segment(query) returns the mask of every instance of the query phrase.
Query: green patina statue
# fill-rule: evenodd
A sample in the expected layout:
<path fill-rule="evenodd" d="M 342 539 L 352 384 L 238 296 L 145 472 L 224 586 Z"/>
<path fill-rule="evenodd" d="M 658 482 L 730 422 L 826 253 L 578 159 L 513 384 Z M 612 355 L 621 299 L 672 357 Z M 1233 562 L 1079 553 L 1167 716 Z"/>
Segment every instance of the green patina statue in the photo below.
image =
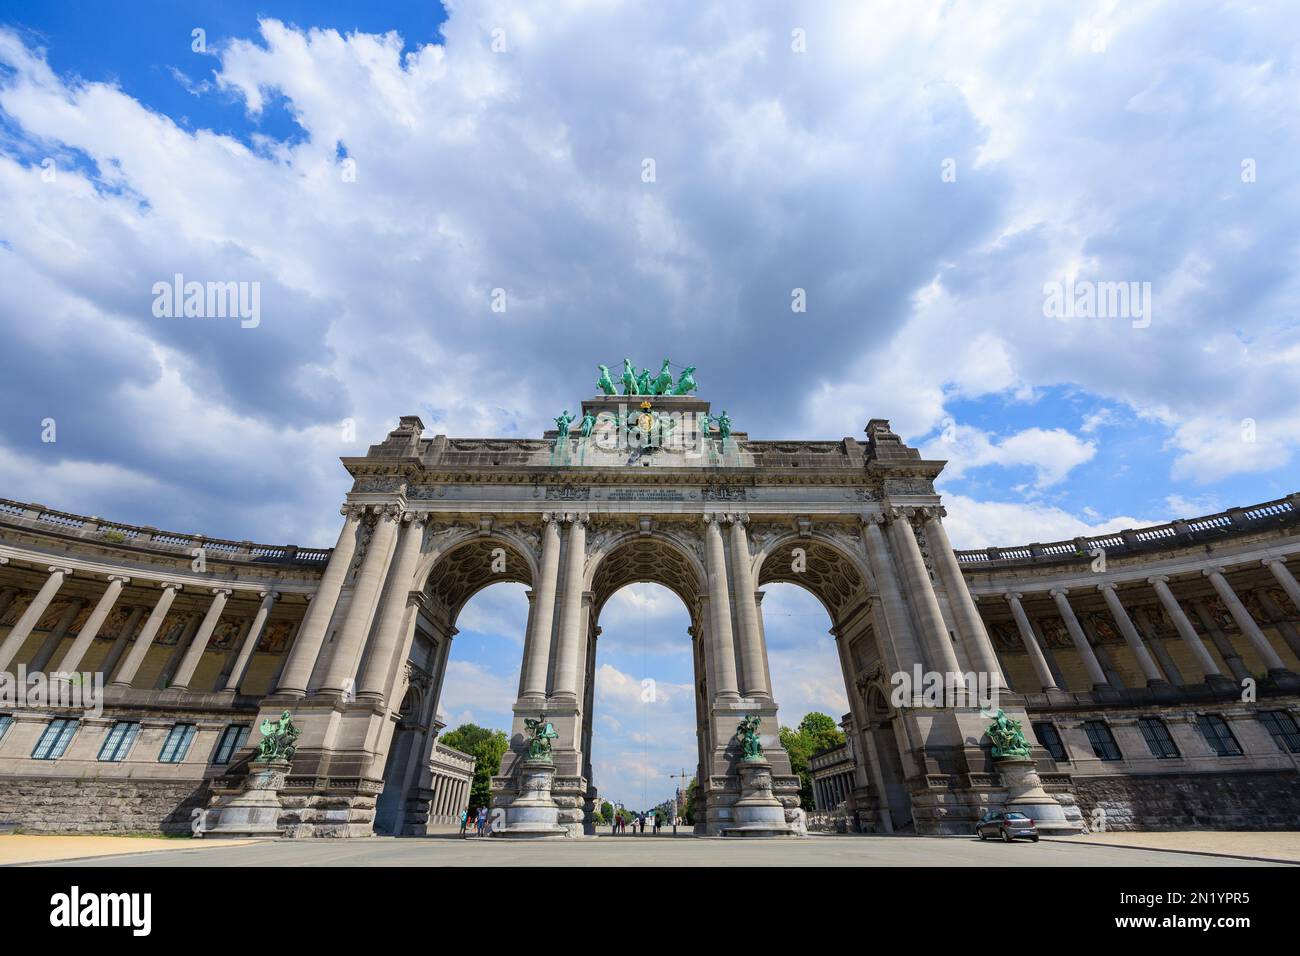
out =
<path fill-rule="evenodd" d="M 570 426 L 574 420 L 574 416 L 566 409 L 562 414 L 554 419 L 558 432 L 557 439 L 561 440 L 568 437 Z"/>
<path fill-rule="evenodd" d="M 742 761 L 760 761 L 765 759 L 759 737 L 760 717 L 753 715 L 748 715 L 739 723 L 735 736 L 741 743 Z"/>
<path fill-rule="evenodd" d="M 985 730 L 992 743 L 992 755 L 994 759 L 1026 759 L 1030 757 L 1030 748 L 1023 733 L 1021 722 L 1008 716 L 999 708 L 993 716 L 993 723 Z"/>
<path fill-rule="evenodd" d="M 697 368 L 693 366 L 687 366 L 679 377 L 677 383 L 665 394 L 678 395 L 686 395 L 696 390 L 697 386 L 692 374 Z"/>
<path fill-rule="evenodd" d="M 668 394 L 673 385 L 673 377 L 669 369 L 671 363 L 669 359 L 665 358 L 658 375 L 651 384 L 651 395 L 663 395 Z"/>
<path fill-rule="evenodd" d="M 634 367 L 628 358 L 624 358 L 623 363 L 623 370 L 621 380 L 624 388 L 623 395 L 637 395 L 637 377 Z"/>
<path fill-rule="evenodd" d="M 542 714 L 538 719 L 525 718 L 525 727 L 530 735 L 527 754 L 529 760 L 551 761 L 551 741 L 558 738 L 558 734 L 554 729 L 553 724 L 546 719 L 546 715 Z"/>
<path fill-rule="evenodd" d="M 584 415 L 580 422 L 580 434 L 584 440 L 590 437 L 597 420 L 595 415 L 591 411 L 587 411 Z"/>
<path fill-rule="evenodd" d="M 732 422 L 724 409 L 716 419 L 719 432 L 724 442 L 730 438 Z"/>
<path fill-rule="evenodd" d="M 600 370 L 600 376 L 596 387 L 605 395 L 615 395 L 616 393 L 614 384 L 610 376 L 609 367 L 603 364 L 597 366 Z"/>
<path fill-rule="evenodd" d="M 651 378 L 652 374 L 649 369 L 643 368 L 637 378 L 637 394 L 642 395 L 649 395 L 653 394 L 651 390 Z"/>
<path fill-rule="evenodd" d="M 264 719 L 259 727 L 262 737 L 257 750 L 257 762 L 283 761 L 290 761 L 296 751 L 296 741 L 301 732 L 293 723 L 290 711 L 284 710 L 278 720 Z"/>
<path fill-rule="evenodd" d="M 707 414 L 701 415 L 699 428 L 701 437 L 709 437 L 713 423 L 712 417 Z"/>

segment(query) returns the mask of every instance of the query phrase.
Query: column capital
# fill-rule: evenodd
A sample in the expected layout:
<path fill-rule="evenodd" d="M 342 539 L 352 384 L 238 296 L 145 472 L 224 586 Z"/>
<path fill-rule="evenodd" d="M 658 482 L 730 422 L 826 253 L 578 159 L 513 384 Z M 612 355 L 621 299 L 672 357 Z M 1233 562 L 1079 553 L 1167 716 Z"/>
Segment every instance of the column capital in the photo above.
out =
<path fill-rule="evenodd" d="M 228 597 L 233 593 L 233 589 L 224 587 L 212 587 L 210 590 L 214 596 L 221 595 Z"/>
<path fill-rule="evenodd" d="M 131 583 L 131 578 L 127 576 L 118 574 L 109 574 L 106 579 L 110 583 L 115 581 L 125 585 Z"/>
<path fill-rule="evenodd" d="M 868 512 L 860 515 L 861 523 L 865 526 L 878 526 L 883 525 L 886 521 L 886 515 L 882 512 Z"/>
<path fill-rule="evenodd" d="M 176 582 L 160 582 L 159 585 L 160 589 L 165 590 L 179 591 L 183 590 L 183 585 Z"/>
<path fill-rule="evenodd" d="M 1023 596 L 1023 592 L 1009 591 L 1002 594 L 1003 599 L 1009 602 L 1018 602 Z"/>
<path fill-rule="evenodd" d="M 946 509 L 940 505 L 927 505 L 916 508 L 916 513 L 927 521 L 936 521 L 947 516 Z"/>
<path fill-rule="evenodd" d="M 339 514 L 349 520 L 358 520 L 366 513 L 366 506 L 356 504 L 346 503 L 339 508 Z"/>
<path fill-rule="evenodd" d="M 1113 592 L 1117 590 L 1117 584 L 1114 582 L 1104 582 L 1097 585 L 1097 590 L 1101 592 Z"/>
<path fill-rule="evenodd" d="M 734 525 L 744 525 L 749 523 L 750 518 L 748 513 L 733 512 L 724 514 L 725 519 L 730 523 Z"/>
<path fill-rule="evenodd" d="M 1053 588 L 1049 590 L 1049 595 L 1054 598 L 1068 598 L 1069 592 L 1069 588 Z"/>
<path fill-rule="evenodd" d="M 1215 575 L 1224 576 L 1226 568 L 1217 565 L 1216 567 L 1206 568 L 1201 572 L 1204 577 L 1212 579 Z"/>
<path fill-rule="evenodd" d="M 705 512 L 701 517 L 703 524 L 710 526 L 715 526 L 719 524 L 724 516 L 720 513 L 712 512 Z"/>
<path fill-rule="evenodd" d="M 11 562 L 8 557 L 0 556 L 0 565 L 5 565 Z"/>
<path fill-rule="evenodd" d="M 276 600 L 280 597 L 280 592 L 272 589 L 258 590 L 258 597 L 263 600 L 269 599 Z"/>
<path fill-rule="evenodd" d="M 1260 566 L 1269 567 L 1279 565 L 1285 568 L 1285 558 L 1276 556 L 1270 556 L 1261 559 Z"/>
<path fill-rule="evenodd" d="M 1168 584 L 1170 580 L 1169 576 L 1165 575 L 1153 575 L 1146 579 L 1147 583 L 1152 585 L 1161 584 Z"/>
<path fill-rule="evenodd" d="M 48 566 L 48 572 L 52 574 L 57 573 L 61 573 L 65 576 L 71 576 L 75 573 L 72 568 L 64 566 Z"/>

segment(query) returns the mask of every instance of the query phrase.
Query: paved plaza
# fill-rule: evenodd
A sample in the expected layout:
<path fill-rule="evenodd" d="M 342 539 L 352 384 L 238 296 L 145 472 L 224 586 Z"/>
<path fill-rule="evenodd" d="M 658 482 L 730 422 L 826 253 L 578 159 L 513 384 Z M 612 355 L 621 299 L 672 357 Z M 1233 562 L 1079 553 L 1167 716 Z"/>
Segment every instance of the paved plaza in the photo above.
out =
<path fill-rule="evenodd" d="M 801 840 L 753 841 L 687 837 L 598 837 L 594 839 L 521 842 L 446 836 L 413 839 L 382 838 L 336 841 L 266 841 L 234 843 L 188 843 L 185 847 L 45 863 L 78 867 L 157 866 L 199 867 L 228 866 L 850 866 L 894 867 L 899 866 L 971 867 L 1003 866 L 1122 867 L 1193 867 L 1282 866 L 1286 863 L 1146 848 L 1106 846 L 1063 840 L 1044 840 L 1039 843 L 982 843 L 972 838 L 817 836 Z"/>

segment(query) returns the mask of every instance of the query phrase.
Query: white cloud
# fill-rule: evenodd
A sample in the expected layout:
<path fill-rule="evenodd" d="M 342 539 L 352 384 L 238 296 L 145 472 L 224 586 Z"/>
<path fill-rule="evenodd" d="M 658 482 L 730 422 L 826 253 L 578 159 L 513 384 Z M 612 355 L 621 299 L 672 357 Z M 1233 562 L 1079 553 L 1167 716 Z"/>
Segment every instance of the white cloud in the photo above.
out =
<path fill-rule="evenodd" d="M 1040 543 L 1071 539 L 1077 536 L 1088 536 L 1162 523 L 1167 517 L 1142 518 L 1126 516 L 1117 516 L 1093 522 L 1086 522 L 1058 507 L 1040 503 L 1010 503 L 977 501 L 963 495 L 945 495 L 944 501 L 948 514 L 944 524 L 954 548 L 967 549 Z"/>
<path fill-rule="evenodd" d="M 1062 428 L 1049 429 L 1035 428 L 1024 429 L 1000 439 L 974 427 L 955 425 L 949 429 L 947 439 L 943 435 L 921 447 L 923 457 L 948 460 L 944 473 L 944 479 L 956 479 L 972 469 L 988 466 L 1012 467 L 1023 466 L 1032 468 L 1035 474 L 1034 485 L 1040 489 L 1061 483 L 1075 467 L 1091 460 L 1096 454 L 1096 444 L 1083 440 Z"/>

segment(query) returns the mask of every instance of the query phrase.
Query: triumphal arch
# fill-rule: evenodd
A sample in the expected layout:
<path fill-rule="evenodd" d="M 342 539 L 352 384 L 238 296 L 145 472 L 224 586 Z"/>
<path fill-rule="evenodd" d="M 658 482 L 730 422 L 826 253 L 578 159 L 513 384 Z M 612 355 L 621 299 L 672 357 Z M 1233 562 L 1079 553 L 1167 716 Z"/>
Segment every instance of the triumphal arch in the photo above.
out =
<path fill-rule="evenodd" d="M 289 834 L 308 836 L 422 832 L 430 811 L 420 780 L 435 744 L 420 716 L 435 699 L 458 614 L 478 589 L 503 580 L 525 584 L 530 605 L 510 745 L 493 788 L 500 836 L 578 836 L 590 831 L 596 788 L 591 761 L 595 665 L 602 608 L 615 591 L 632 582 L 657 582 L 677 593 L 689 612 L 694 653 L 701 834 L 780 836 L 799 831 L 799 783 L 778 740 L 779 718 L 765 644 L 761 588 L 774 581 L 801 584 L 819 599 L 831 618 L 850 701 L 858 817 L 883 832 L 907 820 L 920 832 L 966 832 L 984 809 L 1016 799 L 1050 828 L 1075 829 L 1078 815 L 1068 783 L 1044 790 L 1027 758 L 1014 780 L 997 770 L 986 744 L 990 701 L 956 691 L 993 687 L 1006 717 L 1028 723 L 1022 699 L 1007 690 L 1001 667 L 944 529 L 944 510 L 932 484 L 943 463 L 925 460 L 878 418 L 867 423 L 865 441 L 756 440 L 697 392 L 693 369 L 638 373 L 625 359 L 620 385 L 602 365 L 596 393 L 556 418 L 556 428 L 535 439 L 423 437 L 424 423 L 412 415 L 364 455 L 342 459 L 355 481 L 342 510 L 342 529 L 272 692 L 260 702 L 259 720 L 290 710 L 303 731 L 282 794 Z M 898 675 L 942 675 L 952 693 L 926 695 L 914 685 L 900 701 Z"/>

